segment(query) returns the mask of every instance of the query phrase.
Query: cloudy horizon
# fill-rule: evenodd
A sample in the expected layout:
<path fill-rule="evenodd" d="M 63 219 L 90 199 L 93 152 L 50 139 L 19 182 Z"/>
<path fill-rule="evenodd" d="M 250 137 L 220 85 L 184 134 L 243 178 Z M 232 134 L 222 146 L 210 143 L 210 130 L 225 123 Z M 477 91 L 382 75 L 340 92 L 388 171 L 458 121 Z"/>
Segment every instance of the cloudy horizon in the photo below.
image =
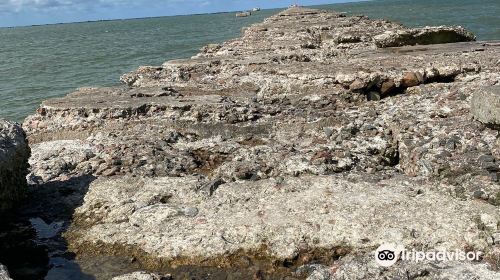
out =
<path fill-rule="evenodd" d="M 260 7 L 264 9 L 285 7 L 295 2 L 304 5 L 315 5 L 345 2 L 352 2 L 357 0 L 308 0 L 304 1 L 282 0 L 200 0 L 160 0 L 156 1 L 144 0 L 0 0 L 0 27 L 21 26 L 60 23 L 88 21 L 116 19 L 138 18 L 149 17 L 194 14 L 204 13 L 225 12 L 250 9 L 254 7 Z"/>

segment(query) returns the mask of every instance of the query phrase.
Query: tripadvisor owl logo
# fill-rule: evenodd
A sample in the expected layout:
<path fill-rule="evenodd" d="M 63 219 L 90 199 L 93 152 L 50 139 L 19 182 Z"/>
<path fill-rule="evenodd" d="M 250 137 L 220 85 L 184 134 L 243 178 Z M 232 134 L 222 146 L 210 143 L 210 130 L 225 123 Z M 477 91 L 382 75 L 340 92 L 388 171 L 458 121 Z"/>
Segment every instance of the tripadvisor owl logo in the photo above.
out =
<path fill-rule="evenodd" d="M 375 261 L 381 266 L 385 267 L 389 267 L 395 264 L 398 260 L 400 256 L 401 252 L 405 251 L 404 250 L 404 247 L 393 244 L 382 244 L 375 252 Z"/>
<path fill-rule="evenodd" d="M 417 263 L 427 261 L 479 261 L 484 252 L 479 251 L 475 252 L 471 251 L 466 252 L 461 250 L 456 249 L 451 251 L 446 250 L 419 251 L 415 250 L 407 251 L 404 246 L 388 243 L 381 245 L 375 252 L 375 260 L 378 265 L 385 267 L 389 267 L 395 264 L 398 260 L 407 261 L 412 261 Z"/>

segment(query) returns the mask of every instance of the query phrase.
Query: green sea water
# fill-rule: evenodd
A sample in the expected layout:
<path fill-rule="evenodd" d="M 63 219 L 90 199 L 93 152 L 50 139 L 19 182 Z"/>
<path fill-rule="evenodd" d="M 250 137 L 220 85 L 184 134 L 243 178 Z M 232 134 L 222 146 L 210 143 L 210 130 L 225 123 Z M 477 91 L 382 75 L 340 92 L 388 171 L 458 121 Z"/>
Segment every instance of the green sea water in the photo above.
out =
<path fill-rule="evenodd" d="M 241 28 L 260 21 L 278 12 L 278 10 L 264 10 L 247 18 L 236 18 L 233 13 L 167 17 L 40 26 L 9 28 L 0 28 L 0 117 L 21 122 L 25 117 L 33 112 L 42 101 L 49 98 L 63 96 L 78 87 L 89 86 L 109 86 L 119 84 L 119 75 L 133 70 L 141 65 L 159 65 L 168 60 L 189 57 L 197 53 L 200 48 L 208 43 L 221 42 L 239 36 Z M 376 0 L 363 2 L 317 6 L 321 8 L 332 9 L 350 14 L 364 14 L 372 18 L 383 18 L 397 21 L 409 26 L 438 25 L 462 25 L 475 33 L 479 40 L 500 40 L 500 0 Z"/>

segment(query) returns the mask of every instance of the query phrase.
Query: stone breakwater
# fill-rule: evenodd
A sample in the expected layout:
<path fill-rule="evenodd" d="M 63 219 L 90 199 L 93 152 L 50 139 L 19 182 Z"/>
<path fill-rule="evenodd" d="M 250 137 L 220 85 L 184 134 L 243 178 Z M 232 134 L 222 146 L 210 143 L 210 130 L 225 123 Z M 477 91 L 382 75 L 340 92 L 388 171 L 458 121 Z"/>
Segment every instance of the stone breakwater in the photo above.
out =
<path fill-rule="evenodd" d="M 208 45 L 192 58 L 166 62 L 160 66 L 146 66 L 123 76 L 124 86 L 108 88 L 83 88 L 63 98 L 47 100 L 24 123 L 32 149 L 30 184 L 44 185 L 56 182 L 65 186 L 58 196 L 81 194 L 83 200 L 74 211 L 72 223 L 64 234 L 71 250 L 81 256 L 103 254 L 130 257 L 146 271 L 163 272 L 172 267 L 192 266 L 242 268 L 241 279 L 377 279 L 426 276 L 430 279 L 497 279 L 500 260 L 500 142 L 497 127 L 490 125 L 484 116 L 496 113 L 490 109 L 471 111 L 471 99 L 484 100 L 480 92 L 500 83 L 500 42 L 475 42 L 474 35 L 460 27 L 427 27 L 410 29 L 396 23 L 311 9 L 291 8 L 243 30 L 242 37 L 225 43 Z M 389 269 L 378 267 L 373 260 L 373 250 L 387 241 L 415 249 L 481 251 L 485 256 L 478 262 L 421 263 L 399 262 Z M 100 177 L 82 190 L 72 185 L 74 179 L 87 176 Z M 155 279 L 159 276 L 136 273 L 119 279 Z"/>

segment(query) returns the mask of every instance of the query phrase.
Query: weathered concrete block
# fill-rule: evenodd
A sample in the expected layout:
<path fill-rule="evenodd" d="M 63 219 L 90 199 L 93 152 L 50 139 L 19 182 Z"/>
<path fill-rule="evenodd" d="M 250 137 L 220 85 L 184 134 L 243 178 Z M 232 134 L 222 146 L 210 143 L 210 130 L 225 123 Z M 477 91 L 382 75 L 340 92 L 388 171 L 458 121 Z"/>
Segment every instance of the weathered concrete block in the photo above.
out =
<path fill-rule="evenodd" d="M 28 161 L 30 154 L 30 149 L 24 132 L 20 125 L 2 120 L 0 120 L 0 213 L 1 213 L 10 208 L 14 202 L 21 198 L 26 188 L 26 176 L 28 173 Z"/>
<path fill-rule="evenodd" d="M 374 37 L 375 44 L 380 48 L 419 45 L 442 44 L 449 43 L 462 42 L 475 41 L 476 39 L 475 35 L 461 27 L 437 26 L 439 27 L 429 27 L 392 31 L 388 31 Z"/>
<path fill-rule="evenodd" d="M 471 111 L 475 118 L 484 123 L 495 125 L 500 125 L 500 86 L 495 86 L 491 87 L 488 87 L 481 89 L 477 92 L 474 95 L 471 102 Z"/>

